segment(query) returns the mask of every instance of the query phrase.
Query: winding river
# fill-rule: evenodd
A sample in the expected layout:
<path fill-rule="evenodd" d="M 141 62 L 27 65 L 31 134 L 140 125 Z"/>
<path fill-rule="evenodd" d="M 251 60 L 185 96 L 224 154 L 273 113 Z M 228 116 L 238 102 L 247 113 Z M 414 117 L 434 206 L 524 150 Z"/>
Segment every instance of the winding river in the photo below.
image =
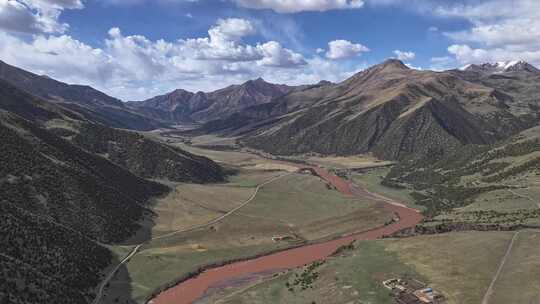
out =
<path fill-rule="evenodd" d="M 370 192 L 318 167 L 311 167 L 313 171 L 322 178 L 333 184 L 337 189 L 345 195 L 352 195 L 364 199 L 372 200 L 381 204 L 389 211 L 394 213 L 400 218 L 397 222 L 370 230 L 353 234 L 329 241 L 286 250 L 249 260 L 234 263 L 210 269 L 171 288 L 162 292 L 149 302 L 153 304 L 190 304 L 203 296 L 208 289 L 226 281 L 259 273 L 270 273 L 299 267 L 330 256 L 339 247 L 350 243 L 355 240 L 374 240 L 406 228 L 413 227 L 422 220 L 422 216 L 419 212 L 391 199 Z"/>

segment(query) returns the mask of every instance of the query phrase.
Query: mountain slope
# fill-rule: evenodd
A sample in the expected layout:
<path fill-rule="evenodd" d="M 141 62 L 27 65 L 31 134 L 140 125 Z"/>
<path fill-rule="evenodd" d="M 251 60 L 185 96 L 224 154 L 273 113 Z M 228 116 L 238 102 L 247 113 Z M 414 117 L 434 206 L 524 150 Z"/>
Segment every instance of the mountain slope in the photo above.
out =
<path fill-rule="evenodd" d="M 479 222 L 478 217 L 490 216 L 491 220 L 484 218 L 479 219 L 485 223 L 499 223 L 527 224 L 527 220 L 537 219 L 540 215 L 536 201 L 528 201 L 526 196 L 532 196 L 539 190 L 538 181 L 540 174 L 540 127 L 536 126 L 525 130 L 510 138 L 492 145 L 480 146 L 468 146 L 451 154 L 443 155 L 430 155 L 423 158 L 409 159 L 396 165 L 385 178 L 384 183 L 389 186 L 406 186 L 416 191 L 417 203 L 426 207 L 428 214 L 435 215 L 446 212 L 444 217 L 435 218 L 435 221 L 450 222 L 454 221 Z M 462 208 L 473 204 L 472 208 Z"/>
<path fill-rule="evenodd" d="M 179 89 L 167 94 L 155 97 L 147 100 L 135 102 L 128 103 L 148 116 L 163 120 L 171 123 L 199 121 L 203 122 L 225 117 L 251 106 L 268 103 L 273 99 L 284 95 L 293 90 L 295 88 L 284 85 L 278 85 L 269 83 L 260 78 L 248 81 L 240 85 L 233 85 L 213 92 L 207 93 L 200 92 L 194 93 Z"/>
<path fill-rule="evenodd" d="M 129 108 L 122 102 L 88 86 L 72 85 L 60 82 L 46 76 L 40 76 L 10 65 L 0 60 L 0 78 L 18 88 L 46 100 L 63 105 L 64 107 L 72 109 L 85 116 L 87 119 L 104 124 L 111 127 L 141 130 L 150 130 L 162 126 L 161 123 L 145 116 Z"/>
<path fill-rule="evenodd" d="M 91 239 L 103 242 L 117 242 L 123 240 L 142 227 L 138 222 L 146 214 L 150 212 L 145 206 L 149 198 L 167 191 L 166 187 L 142 179 L 100 157 L 86 152 L 31 122 L 4 112 L 0 116 L 1 159 L 0 164 L 0 182 L 1 202 L 0 239 L 4 245 L 0 250 L 0 262 L 3 273 L 0 293 L 7 295 L 8 303 L 88 303 L 92 296 L 92 289 L 98 283 L 100 271 L 112 262 L 112 254 L 105 248 Z"/>
<path fill-rule="evenodd" d="M 134 132 L 115 129 L 93 124 L 83 124 L 78 127 L 76 132 L 71 138 L 73 142 L 87 150 L 104 156 L 111 161 L 127 169 L 136 175 L 146 178 L 168 179 L 172 181 L 198 183 L 218 182 L 224 180 L 224 173 L 220 166 L 205 157 L 194 155 L 178 148 L 159 143 Z"/>
<path fill-rule="evenodd" d="M 221 168 L 210 160 L 187 153 L 144 138 L 136 133 L 110 128 L 87 121 L 83 116 L 57 104 L 44 101 L 0 80 L 0 163 L 0 240 L 4 245 L 0 249 L 0 300 L 9 303 L 88 303 L 93 299 L 95 286 L 100 282 L 102 270 L 113 262 L 113 254 L 102 244 L 123 242 L 143 227 L 140 221 L 153 213 L 148 207 L 150 198 L 167 192 L 169 187 L 143 179 L 139 176 L 194 182 L 209 182 L 223 180 Z"/>
<path fill-rule="evenodd" d="M 466 144 L 488 144 L 507 137 L 525 128 L 526 124 L 519 114 L 512 111 L 508 104 L 515 102 L 511 96 L 494 88 L 467 81 L 449 72 L 418 71 L 410 69 L 398 60 L 390 60 L 359 73 L 339 84 L 317 86 L 290 93 L 268 104 L 251 107 L 227 119 L 206 124 L 202 127 L 237 135 L 244 135 L 240 142 L 249 146 L 278 154 L 288 154 L 314 152 L 339 155 L 372 152 L 378 156 L 389 159 L 401 159 L 414 154 L 422 155 L 441 151 L 450 152 Z"/>
<path fill-rule="evenodd" d="M 454 70 L 448 71 L 456 76 L 468 81 L 477 83 L 494 88 L 508 96 L 513 98 L 506 103 L 512 112 L 528 120 L 530 124 L 534 124 L 540 121 L 539 108 L 540 110 L 540 100 L 536 97 L 540 95 L 540 70 L 529 64 L 523 61 L 516 61 L 513 63 L 505 63 L 506 68 L 493 71 L 492 66 L 497 65 L 488 63 L 476 66 L 472 65 L 463 70 Z"/>

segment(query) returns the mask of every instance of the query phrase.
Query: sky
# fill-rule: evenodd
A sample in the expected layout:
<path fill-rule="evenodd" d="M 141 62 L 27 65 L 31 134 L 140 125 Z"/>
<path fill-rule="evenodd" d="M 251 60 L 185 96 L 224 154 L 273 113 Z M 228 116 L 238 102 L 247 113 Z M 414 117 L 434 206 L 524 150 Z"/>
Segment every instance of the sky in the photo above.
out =
<path fill-rule="evenodd" d="M 261 77 L 270 82 L 294 85 L 316 83 L 322 80 L 338 82 L 368 67 L 390 58 L 398 58 L 412 68 L 440 71 L 475 63 L 515 60 L 525 60 L 540 67 L 540 0 L 0 0 L 0 59 L 10 64 L 69 83 L 90 85 L 122 100 L 141 100 L 179 88 L 195 91 L 209 91 Z"/>

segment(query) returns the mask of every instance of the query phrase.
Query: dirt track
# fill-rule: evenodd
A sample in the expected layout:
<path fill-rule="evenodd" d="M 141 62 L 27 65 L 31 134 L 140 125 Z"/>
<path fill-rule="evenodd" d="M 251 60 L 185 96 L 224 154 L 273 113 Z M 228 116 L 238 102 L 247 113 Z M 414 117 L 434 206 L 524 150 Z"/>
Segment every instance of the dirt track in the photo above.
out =
<path fill-rule="evenodd" d="M 380 203 L 388 210 L 397 214 L 400 220 L 394 223 L 367 231 L 347 236 L 331 241 L 291 249 L 246 261 L 238 262 L 210 269 L 193 278 L 187 280 L 163 292 L 149 303 L 156 304 L 187 304 L 192 303 L 202 296 L 210 288 L 228 280 L 252 274 L 295 268 L 328 257 L 340 246 L 348 244 L 354 240 L 368 240 L 380 238 L 385 235 L 389 235 L 402 229 L 412 227 L 419 223 L 422 219 L 420 213 L 413 209 L 408 208 L 396 201 L 371 193 L 336 176 L 318 167 L 311 167 L 319 176 L 333 185 L 344 195 L 352 195 Z"/>
<path fill-rule="evenodd" d="M 290 175 L 292 173 L 286 173 L 288 174 L 283 174 L 270 179 L 257 186 L 251 196 L 244 202 L 240 205 L 224 214 L 204 224 L 198 225 L 185 229 L 175 231 L 162 235 L 155 237 L 153 237 L 150 241 L 155 240 L 166 238 L 171 236 L 196 230 L 210 226 L 217 223 L 221 221 L 227 217 L 233 214 L 251 202 L 255 198 L 258 193 L 260 189 L 266 185 L 286 176 Z M 149 241 L 142 243 L 137 245 L 129 252 L 127 256 L 108 273 L 105 278 L 98 287 L 97 292 L 92 304 L 98 304 L 101 300 L 104 294 L 105 288 L 114 277 L 119 269 L 125 264 L 129 262 L 132 257 L 139 253 L 140 248 Z"/>

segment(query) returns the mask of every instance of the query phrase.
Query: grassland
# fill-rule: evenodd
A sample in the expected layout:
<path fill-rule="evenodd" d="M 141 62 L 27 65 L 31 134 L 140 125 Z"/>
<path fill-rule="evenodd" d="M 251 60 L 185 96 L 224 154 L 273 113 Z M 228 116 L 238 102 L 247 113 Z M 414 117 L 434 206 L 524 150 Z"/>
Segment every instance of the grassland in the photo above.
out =
<path fill-rule="evenodd" d="M 270 184 L 261 191 L 252 204 L 241 210 L 241 214 L 263 218 L 278 219 L 286 224 L 297 234 L 308 240 L 331 236 L 342 233 L 360 231 L 379 225 L 390 219 L 391 215 L 387 213 L 381 207 L 377 207 L 371 202 L 344 197 L 334 190 L 330 190 L 319 178 L 309 175 L 293 174 Z"/>
<path fill-rule="evenodd" d="M 192 145 L 210 145 L 231 146 L 235 146 L 236 142 L 236 138 L 230 137 L 220 137 L 213 134 L 206 134 L 208 135 L 203 135 L 191 138 L 191 141 Z"/>
<path fill-rule="evenodd" d="M 129 261 L 125 275 L 119 277 L 110 284 L 129 285 L 133 299 L 140 302 L 157 288 L 177 279 L 206 265 L 260 254 L 293 246 L 311 240 L 326 238 L 379 226 L 390 220 L 392 215 L 372 203 L 344 197 L 316 176 L 299 174 L 289 174 L 261 188 L 253 201 L 238 211 L 212 226 L 151 241 L 142 248 L 140 252 Z M 238 175 L 230 176 L 228 183 L 211 185 L 198 185 L 178 184 L 170 195 L 157 201 L 153 209 L 156 214 L 152 228 L 152 235 L 157 236 L 178 229 L 182 229 L 205 222 L 220 215 L 244 202 L 253 192 L 256 186 L 271 178 L 287 172 L 251 170 L 241 168 Z M 272 240 L 272 236 L 289 236 L 289 240 L 276 242 Z"/>
<path fill-rule="evenodd" d="M 389 187 L 381 184 L 381 182 L 391 169 L 386 167 L 384 168 L 372 169 L 368 171 L 361 173 L 353 173 L 352 180 L 366 189 L 371 192 L 380 194 L 392 199 L 402 202 L 408 206 L 423 211 L 424 207 L 416 204 L 414 199 L 410 193 L 413 192 L 406 188 L 399 188 Z"/>
<path fill-rule="evenodd" d="M 388 161 L 384 161 L 377 158 L 371 155 L 366 154 L 364 155 L 342 156 L 327 156 L 323 157 L 313 156 L 309 156 L 302 159 L 304 159 L 311 163 L 314 163 L 324 167 L 334 168 L 341 169 L 362 168 L 366 168 L 389 165 L 394 162 Z"/>
<path fill-rule="evenodd" d="M 224 290 L 213 297 L 206 298 L 204 303 L 251 304 L 282 303 L 300 304 L 309 303 L 322 303 L 326 304 L 341 303 L 367 303 L 388 304 L 393 303 L 393 299 L 389 296 L 389 291 L 381 285 L 381 280 L 397 276 L 409 276 L 421 279 L 413 268 L 401 262 L 397 254 L 385 250 L 384 242 L 378 241 L 364 241 L 356 243 L 356 248 L 351 251 L 344 252 L 341 256 L 329 258 L 326 262 L 313 271 L 318 274 L 303 285 L 305 289 L 294 283 L 297 278 L 301 278 L 307 267 L 300 268 L 267 281 L 260 282 L 244 289 L 231 291 Z M 223 297 L 221 301 L 216 301 L 216 296 Z"/>
<path fill-rule="evenodd" d="M 448 304 L 473 303 L 480 303 L 489 285 L 506 250 L 508 244 L 512 236 L 512 232 L 461 232 L 447 234 L 424 236 L 395 240 L 389 240 L 386 244 L 386 249 L 397 254 L 402 262 L 413 267 L 421 274 L 427 278 L 432 287 L 444 293 L 448 300 Z"/>
<path fill-rule="evenodd" d="M 509 180 L 498 182 L 497 185 L 502 185 L 508 188 L 481 193 L 475 196 L 471 201 L 471 203 L 463 207 L 442 213 L 433 218 L 432 225 L 443 222 L 465 222 L 483 224 L 515 225 L 519 224 L 531 226 L 540 226 L 540 184 L 538 184 L 539 176 L 530 173 L 526 173 Z"/>
<path fill-rule="evenodd" d="M 460 225 L 464 222 L 471 224 L 520 225 L 540 225 L 539 202 L 540 182 L 540 129 L 536 127 L 523 132 L 505 141 L 489 146 L 467 146 L 454 153 L 442 156 L 435 155 L 421 159 L 402 162 L 393 167 L 383 181 L 387 185 L 406 186 L 416 191 L 413 195 L 419 204 L 426 207 L 425 214 L 433 218 L 434 222 L 445 223 L 452 222 Z M 490 221 L 477 222 L 476 219 L 486 220 L 486 214 Z"/>
<path fill-rule="evenodd" d="M 153 208 L 156 215 L 151 223 L 152 236 L 157 236 L 174 231 L 185 229 L 208 222 L 217 217 L 233 209 L 244 202 L 251 196 L 257 185 L 282 173 L 278 172 L 264 171 L 253 171 L 241 170 L 238 174 L 230 177 L 228 183 L 216 184 L 187 184 L 183 183 L 174 185 L 174 190 L 165 197 L 157 200 Z"/>
<path fill-rule="evenodd" d="M 492 279 L 514 233 L 508 232 L 462 232 L 400 239 L 355 242 L 355 249 L 349 249 L 330 259 L 316 270 L 318 274 L 317 279 L 307 289 L 294 288 L 293 293 L 289 289 L 292 281 L 305 269 L 298 269 L 267 280 L 260 281 L 242 289 L 221 290 L 213 296 L 207 298 L 205 303 L 213 303 L 217 297 L 225 299 L 214 303 L 256 304 L 274 303 L 394 303 L 381 283 L 386 278 L 407 276 L 421 281 L 442 292 L 446 297 L 449 304 L 480 303 L 484 294 Z M 523 235 L 520 246 L 522 250 L 516 250 L 513 261 L 517 264 L 509 267 L 508 277 L 503 275 L 499 285 L 502 292 L 513 289 L 514 296 L 521 285 L 511 281 L 515 278 L 522 277 L 519 281 L 532 291 L 528 295 L 538 291 L 538 253 L 533 249 L 538 247 L 537 235 Z M 503 299 L 492 303 L 530 303 L 525 301 L 507 301 Z M 530 242 L 531 237 L 535 242 Z M 504 287 L 505 281 L 508 286 Z"/>
<path fill-rule="evenodd" d="M 540 294 L 540 232 L 536 231 L 521 231 L 515 241 L 510 254 L 505 264 L 502 272 L 495 284 L 493 288 L 494 292 L 490 299 L 490 304 L 523 303 L 536 303 Z"/>

